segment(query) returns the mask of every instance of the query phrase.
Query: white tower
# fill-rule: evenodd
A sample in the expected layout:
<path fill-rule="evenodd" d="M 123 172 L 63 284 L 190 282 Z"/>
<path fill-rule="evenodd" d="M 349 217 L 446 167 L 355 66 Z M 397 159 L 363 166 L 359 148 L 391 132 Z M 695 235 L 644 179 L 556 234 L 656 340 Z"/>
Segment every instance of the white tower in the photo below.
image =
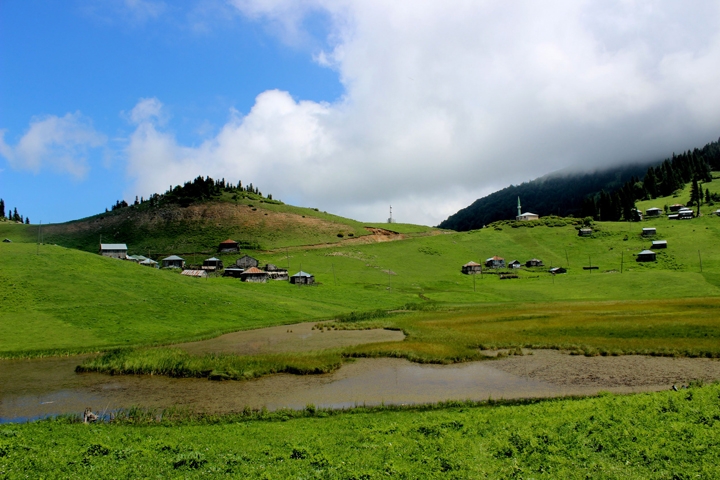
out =
<path fill-rule="evenodd" d="M 392 206 L 390 206 L 390 212 L 389 217 L 387 223 L 392 224 L 390 223 L 394 223 L 394 221 L 392 217 Z"/>
<path fill-rule="evenodd" d="M 522 216 L 521 208 L 521 204 L 519 196 L 518 195 L 517 210 L 517 216 L 516 220 L 520 220 L 521 214 Z"/>

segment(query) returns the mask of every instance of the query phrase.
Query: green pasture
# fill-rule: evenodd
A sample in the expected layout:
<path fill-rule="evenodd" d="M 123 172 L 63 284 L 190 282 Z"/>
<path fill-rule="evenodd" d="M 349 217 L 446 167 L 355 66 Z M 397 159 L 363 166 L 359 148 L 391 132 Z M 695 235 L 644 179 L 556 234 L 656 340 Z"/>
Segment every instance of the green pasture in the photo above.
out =
<path fill-rule="evenodd" d="M 503 405 L 462 403 L 408 408 L 359 408 L 345 412 L 327 412 L 308 406 L 304 412 L 255 412 L 223 417 L 186 417 L 169 414 L 160 423 L 152 413 L 130 412 L 113 423 L 88 425 L 64 419 L 0 426 L 0 474 L 4 479 L 25 478 L 29 473 L 36 478 L 141 478 L 160 477 L 204 478 L 210 475 L 249 478 L 317 478 L 340 479 L 399 478 L 403 479 L 442 478 L 718 478 L 720 449 L 720 386 L 714 384 L 675 392 L 669 391 L 628 396 L 602 395 L 595 398 L 554 400 Z"/>

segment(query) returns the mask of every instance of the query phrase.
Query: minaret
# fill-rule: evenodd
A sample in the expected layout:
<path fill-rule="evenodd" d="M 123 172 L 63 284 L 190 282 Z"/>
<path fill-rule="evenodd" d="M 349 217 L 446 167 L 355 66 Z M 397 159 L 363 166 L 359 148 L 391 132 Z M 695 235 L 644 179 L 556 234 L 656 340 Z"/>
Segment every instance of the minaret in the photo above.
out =
<path fill-rule="evenodd" d="M 392 206 L 390 206 L 390 212 L 389 216 L 388 221 L 389 224 L 393 223 L 392 214 Z"/>
<path fill-rule="evenodd" d="M 518 195 L 517 210 L 517 220 L 519 220 L 521 216 L 521 204 L 519 196 Z"/>

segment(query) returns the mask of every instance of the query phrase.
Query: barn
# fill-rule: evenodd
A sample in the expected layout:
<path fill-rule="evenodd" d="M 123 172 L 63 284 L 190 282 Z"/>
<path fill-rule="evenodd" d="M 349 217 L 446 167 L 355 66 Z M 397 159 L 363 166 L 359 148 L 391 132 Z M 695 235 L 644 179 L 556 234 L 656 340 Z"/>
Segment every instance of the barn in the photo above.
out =
<path fill-rule="evenodd" d="M 257 268 L 259 264 L 258 260 L 248 255 L 246 255 L 236 260 L 236 267 L 244 269 L 248 269 L 252 267 L 256 267 Z"/>
<path fill-rule="evenodd" d="M 301 271 L 290 277 L 290 284 L 301 284 L 310 285 L 315 283 L 314 275 Z"/>
<path fill-rule="evenodd" d="M 273 264 L 266 264 L 265 269 L 269 276 L 269 279 L 274 280 L 289 280 L 288 270 L 283 268 L 278 267 Z"/>
<path fill-rule="evenodd" d="M 184 259 L 176 255 L 172 255 L 163 259 L 162 260 L 162 268 L 184 268 L 185 264 Z"/>
<path fill-rule="evenodd" d="M 658 217 L 663 213 L 662 209 L 655 207 L 653 207 L 646 210 L 646 216 L 649 217 Z"/>
<path fill-rule="evenodd" d="M 520 261 L 516 260 L 512 260 L 512 261 L 508 263 L 509 268 L 518 269 L 522 267 L 522 263 Z"/>
<path fill-rule="evenodd" d="M 223 270 L 223 263 L 220 259 L 213 257 L 204 260 L 202 268 L 203 270 L 210 271 Z"/>
<path fill-rule="evenodd" d="M 494 256 L 489 258 L 485 260 L 485 266 L 486 266 L 490 268 L 505 268 L 505 262 L 504 258 L 498 256 Z"/>
<path fill-rule="evenodd" d="M 100 244 L 100 255 L 112 258 L 123 259 L 127 258 L 127 253 L 128 249 L 126 244 Z"/>
<path fill-rule="evenodd" d="M 637 254 L 636 262 L 643 262 L 656 261 L 656 253 L 652 251 L 648 250 L 644 250 Z"/>
<path fill-rule="evenodd" d="M 528 260 L 525 265 L 527 266 L 525 267 L 540 267 L 544 266 L 543 262 L 541 260 L 535 258 Z"/>
<path fill-rule="evenodd" d="M 481 265 L 473 261 L 470 261 L 461 267 L 461 269 L 462 273 L 467 275 L 481 273 L 482 269 Z"/>
<path fill-rule="evenodd" d="M 218 253 L 228 253 L 239 252 L 239 243 L 231 239 L 227 239 L 219 244 L 218 249 Z"/>
<path fill-rule="evenodd" d="M 241 281 L 245 282 L 256 283 L 266 283 L 269 277 L 267 272 L 263 271 L 256 267 L 251 267 L 244 270 L 240 276 Z"/>

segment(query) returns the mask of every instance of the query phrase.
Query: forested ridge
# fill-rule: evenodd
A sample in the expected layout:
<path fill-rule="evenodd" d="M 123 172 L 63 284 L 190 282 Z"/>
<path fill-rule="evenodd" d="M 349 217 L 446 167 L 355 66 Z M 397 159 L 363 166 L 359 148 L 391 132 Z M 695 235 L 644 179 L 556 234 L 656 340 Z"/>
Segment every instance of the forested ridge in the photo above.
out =
<path fill-rule="evenodd" d="M 693 182 L 694 193 L 689 205 L 708 200 L 702 193 L 701 182 L 711 181 L 711 170 L 720 170 L 720 139 L 702 147 L 676 155 L 652 165 L 632 165 L 585 173 L 561 174 L 555 173 L 518 185 L 512 185 L 475 201 L 469 206 L 457 212 L 439 224 L 440 228 L 462 231 L 477 229 L 496 221 L 514 219 L 517 213 L 517 197 L 521 198 L 523 212 L 528 211 L 544 216 L 549 215 L 588 217 L 606 221 L 633 220 L 635 201 L 671 195 L 689 182 Z"/>

